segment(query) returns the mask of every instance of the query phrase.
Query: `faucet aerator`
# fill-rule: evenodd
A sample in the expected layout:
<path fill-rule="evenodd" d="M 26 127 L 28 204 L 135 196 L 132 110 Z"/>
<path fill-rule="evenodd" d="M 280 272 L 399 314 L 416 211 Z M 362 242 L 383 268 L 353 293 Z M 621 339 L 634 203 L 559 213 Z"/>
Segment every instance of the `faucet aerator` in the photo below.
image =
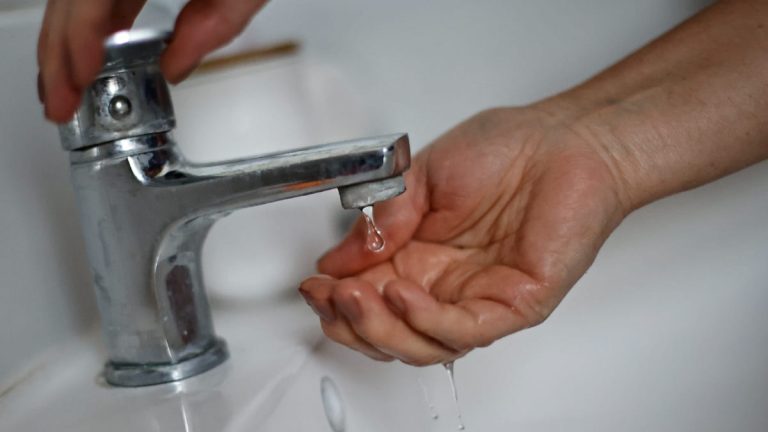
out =
<path fill-rule="evenodd" d="M 359 209 L 383 201 L 393 198 L 403 193 L 406 189 L 403 177 L 401 175 L 391 178 L 347 186 L 338 188 L 342 207 L 346 209 Z"/>

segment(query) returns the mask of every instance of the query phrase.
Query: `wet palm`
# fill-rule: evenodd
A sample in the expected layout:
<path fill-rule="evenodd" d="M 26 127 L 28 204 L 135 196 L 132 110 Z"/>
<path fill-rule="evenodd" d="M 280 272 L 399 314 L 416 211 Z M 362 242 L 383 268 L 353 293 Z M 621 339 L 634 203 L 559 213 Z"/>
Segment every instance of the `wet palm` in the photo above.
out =
<path fill-rule="evenodd" d="M 379 360 L 398 358 L 408 363 L 422 365 L 449 361 L 476 347 L 485 346 L 501 337 L 543 321 L 592 262 L 601 244 L 626 214 L 616 173 L 598 148 L 534 109 L 498 109 L 479 114 L 455 128 L 419 154 L 407 176 L 408 193 L 375 207 L 375 216 L 387 242 L 384 252 L 374 253 L 365 249 L 365 226 L 360 220 L 347 238 L 318 262 L 319 271 L 331 277 L 313 277 L 302 283 L 301 292 L 320 317 L 327 336 Z"/>

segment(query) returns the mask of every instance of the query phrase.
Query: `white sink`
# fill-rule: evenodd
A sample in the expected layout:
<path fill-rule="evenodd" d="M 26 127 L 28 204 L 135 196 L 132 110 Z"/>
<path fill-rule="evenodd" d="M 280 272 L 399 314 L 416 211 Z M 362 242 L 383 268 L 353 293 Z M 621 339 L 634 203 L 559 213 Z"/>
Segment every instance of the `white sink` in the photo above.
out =
<path fill-rule="evenodd" d="M 768 298 L 764 263 L 768 261 L 768 230 L 759 230 L 768 211 L 768 167 L 763 164 L 696 191 L 663 201 L 633 215 L 609 241 L 595 264 L 548 322 L 473 353 L 455 363 L 458 388 L 467 431 L 533 430 L 537 431 L 764 430 L 768 397 L 768 349 L 768 315 L 763 311 Z M 329 431 L 319 386 L 324 376 L 334 381 L 344 408 L 346 431 L 451 431 L 458 425 L 445 374 L 441 366 L 418 369 L 395 363 L 376 363 L 324 339 L 310 310 L 290 292 L 239 302 L 213 302 L 218 332 L 228 340 L 233 357 L 223 366 L 184 382 L 137 389 L 106 387 L 97 376 L 104 356 L 94 335 L 53 352 L 14 388 L 0 399 L 0 431 L 82 430 L 137 431 Z M 422 387 L 440 417 L 432 421 Z"/>
<path fill-rule="evenodd" d="M 679 431 L 768 430 L 768 314 L 764 313 L 768 298 L 768 229 L 764 228 L 768 205 L 768 167 L 765 163 L 703 188 L 659 202 L 634 214 L 611 237 L 592 268 L 546 323 L 508 338 L 458 361 L 455 366 L 459 397 L 468 431 Z M 395 363 L 379 364 L 324 339 L 314 316 L 294 292 L 299 280 L 311 273 L 314 259 L 337 238 L 340 209 L 335 192 L 239 211 L 215 225 L 204 251 L 206 276 L 217 332 L 228 341 L 232 358 L 219 368 L 179 383 L 132 389 L 106 387 L 99 376 L 104 357 L 97 329 L 79 338 L 63 338 L 43 356 L 30 361 L 12 384 L 0 388 L 0 431 L 181 431 L 188 432 L 291 431 L 331 432 L 321 397 L 321 382 L 325 376 L 333 382 L 344 410 L 346 432 L 432 432 L 456 430 L 457 420 L 445 373 L 440 366 L 418 369 Z M 179 120 L 178 140 L 191 159 L 216 160 L 389 131 L 379 127 L 395 120 L 374 120 L 357 96 L 360 83 L 330 65 L 294 57 L 193 79 L 173 91 Z M 384 107 L 400 107 L 399 117 L 446 127 L 453 117 L 429 110 L 434 100 L 401 102 L 402 95 L 392 94 Z M 506 72 L 498 72 L 496 84 L 520 81 L 525 91 L 508 89 L 510 94 L 544 93 L 552 84 L 507 79 Z M 441 110 L 455 114 L 478 108 L 453 95 Z M 40 303 L 60 305 L 62 294 L 40 296 Z M 376 68 L 375 82 L 391 73 L 381 61 Z M 419 74 L 414 72 L 410 89 L 420 86 Z M 429 403 L 433 404 L 440 418 L 432 420 Z M 395 63 L 392 67 L 403 80 L 406 73 Z M 56 138 L 46 130 L 31 137 Z M 50 167 L 66 163 L 59 154 Z M 434 9 L 422 7 L 424 16 L 433 16 Z M 34 38 L 30 29 L 21 40 Z M 25 338 L 24 328 L 12 329 Z M 361 58 L 345 57 L 351 63 Z"/>
<path fill-rule="evenodd" d="M 765 263 L 768 259 L 768 230 L 763 229 L 768 207 L 768 166 L 762 164 L 712 185 L 658 203 L 631 216 L 610 239 L 595 264 L 549 321 L 470 355 L 456 363 L 456 377 L 467 430 L 502 431 L 513 429 L 589 431 L 600 430 L 758 430 L 768 422 L 763 408 L 768 401 L 768 319 Z M 416 369 L 396 363 L 379 364 L 328 341 L 321 334 L 315 317 L 296 295 L 295 285 L 312 270 L 313 259 L 337 237 L 338 197 L 333 193 L 241 211 L 221 222 L 211 235 L 205 255 L 208 284 L 218 333 L 228 340 L 232 356 L 224 366 L 184 382 L 136 389 L 106 387 L 98 376 L 104 358 L 96 333 L 51 351 L 0 398 L 0 431 L 60 430 L 159 431 L 330 431 L 319 389 L 324 376 L 333 381 L 344 411 L 346 431 L 454 431 L 458 421 L 443 367 Z M 311 84 L 301 77 L 318 76 L 318 69 L 296 58 L 242 68 L 221 76 L 198 77 L 174 91 L 180 119 L 179 140 L 196 159 L 232 157 L 310 143 L 319 133 L 310 129 L 312 111 L 295 111 L 318 101 L 307 101 L 314 91 L 298 91 L 281 106 L 273 105 L 267 89 L 282 95 Z M 263 96 L 235 109 L 240 117 L 215 116 L 215 111 L 247 88 Z M 316 80 L 326 93 L 344 91 L 335 79 Z M 440 418 L 433 420 L 428 404 L 433 404 Z M 258 136 L 273 133 L 274 141 Z M 279 123 L 280 117 L 298 123 Z"/>
<path fill-rule="evenodd" d="M 297 301 L 277 300 L 241 310 L 228 310 L 218 316 L 219 332 L 227 336 L 232 357 L 226 364 L 206 373 L 179 383 L 139 388 L 116 388 L 105 384 L 99 374 L 105 355 L 96 348 L 100 342 L 95 334 L 52 352 L 7 396 L 0 407 L 0 431 L 169 431 L 226 430 L 222 425 L 231 424 L 231 430 L 247 430 L 236 426 L 242 418 L 249 418 L 259 424 L 265 421 L 295 379 L 295 375 L 305 362 L 318 335 Z"/>

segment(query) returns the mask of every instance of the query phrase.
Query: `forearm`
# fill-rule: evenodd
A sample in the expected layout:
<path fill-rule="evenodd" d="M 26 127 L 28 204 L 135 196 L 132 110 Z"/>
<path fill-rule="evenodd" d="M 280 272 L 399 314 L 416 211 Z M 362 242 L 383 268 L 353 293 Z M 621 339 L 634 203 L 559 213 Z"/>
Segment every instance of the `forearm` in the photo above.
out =
<path fill-rule="evenodd" d="M 540 108 L 557 114 L 565 125 L 596 144 L 613 169 L 625 192 L 624 199 L 629 210 L 664 196 L 697 186 L 768 158 L 768 2 L 759 0 L 735 0 L 720 2 L 704 11 L 621 62 L 580 86 L 539 104 Z"/>

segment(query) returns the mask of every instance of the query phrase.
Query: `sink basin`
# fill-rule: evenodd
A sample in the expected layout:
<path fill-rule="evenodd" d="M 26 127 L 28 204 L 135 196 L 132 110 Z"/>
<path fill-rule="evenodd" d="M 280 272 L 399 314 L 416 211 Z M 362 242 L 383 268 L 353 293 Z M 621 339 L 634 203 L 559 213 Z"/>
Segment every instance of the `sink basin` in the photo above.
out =
<path fill-rule="evenodd" d="M 658 202 L 632 215 L 609 240 L 595 263 L 548 321 L 462 358 L 454 365 L 460 403 L 467 431 L 531 431 L 768 430 L 768 313 L 767 270 L 768 165 L 764 163 L 702 188 Z M 336 192 L 332 192 L 240 211 L 217 223 L 204 249 L 206 282 L 218 333 L 227 340 L 232 356 L 223 366 L 182 382 L 142 388 L 107 387 L 99 375 L 105 358 L 96 328 L 79 338 L 63 338 L 42 357 L 35 357 L 10 384 L 0 388 L 0 431 L 183 431 L 187 432 L 292 431 L 332 432 L 325 408 L 341 409 L 346 432 L 432 432 L 456 430 L 458 419 L 443 367 L 413 368 L 397 363 L 377 363 L 323 338 L 316 318 L 295 293 L 300 279 L 313 272 L 313 260 L 338 238 L 341 212 Z M 356 95 L 355 81 L 330 65 L 308 62 L 299 57 L 241 66 L 218 74 L 196 76 L 173 90 L 179 123 L 177 136 L 189 158 L 210 161 L 389 131 L 391 124 L 379 130 Z M 422 121 L 421 113 L 433 112 L 433 97 L 405 104 L 393 93 L 386 107 L 402 107 L 398 115 Z M 442 110 L 462 114 L 471 108 L 452 93 Z M 497 82 L 523 83 L 527 91 L 542 91 L 527 79 L 509 80 L 502 67 Z M 334 401 L 321 398 L 322 382 L 332 382 Z M 40 301 L 59 306 L 63 301 L 55 294 L 40 295 Z M 448 125 L 447 115 L 436 113 L 431 124 Z M 376 80 L 391 73 L 381 62 Z M 66 164 L 61 154 L 48 168 Z M 425 16 L 434 16 L 434 9 L 424 7 Z M 45 214 L 35 208 L 28 215 Z"/>
<path fill-rule="evenodd" d="M 692 192 L 664 200 L 633 214 L 611 237 L 592 268 L 546 323 L 507 338 L 455 362 L 459 398 L 467 430 L 488 431 L 525 430 L 542 431 L 763 430 L 768 421 L 764 409 L 768 396 L 768 348 L 768 316 L 763 312 L 768 296 L 765 289 L 768 231 L 759 229 L 768 210 L 768 197 L 763 186 L 768 180 L 765 163 Z M 227 338 L 233 355 L 224 366 L 180 383 L 132 389 L 106 387 L 97 375 L 103 358 L 95 333 L 52 352 L 0 398 L 0 430 L 19 431 L 58 430 L 163 431 L 331 431 L 321 393 L 321 381 L 330 379 L 344 415 L 344 431 L 381 431 L 432 432 L 456 430 L 458 420 L 443 367 L 412 368 L 398 363 L 378 363 L 326 340 L 319 331 L 316 318 L 292 291 L 283 291 L 235 302 L 214 297 L 213 308 L 218 332 Z M 430 403 L 439 417 L 433 421 Z"/>
<path fill-rule="evenodd" d="M 220 331 L 226 334 L 233 357 L 222 366 L 182 382 L 139 388 L 116 388 L 105 384 L 99 372 L 105 357 L 97 348 L 99 344 L 98 335 L 94 334 L 50 352 L 0 403 L 0 430 L 27 431 L 49 430 L 72 431 L 95 430 L 138 431 L 245 430 L 241 419 L 246 417 L 257 425 L 265 421 L 291 385 L 319 337 L 302 305 L 294 299 L 276 299 L 244 310 L 227 310 L 216 317 Z M 232 425 L 229 430 L 221 427 L 227 424 Z"/>

